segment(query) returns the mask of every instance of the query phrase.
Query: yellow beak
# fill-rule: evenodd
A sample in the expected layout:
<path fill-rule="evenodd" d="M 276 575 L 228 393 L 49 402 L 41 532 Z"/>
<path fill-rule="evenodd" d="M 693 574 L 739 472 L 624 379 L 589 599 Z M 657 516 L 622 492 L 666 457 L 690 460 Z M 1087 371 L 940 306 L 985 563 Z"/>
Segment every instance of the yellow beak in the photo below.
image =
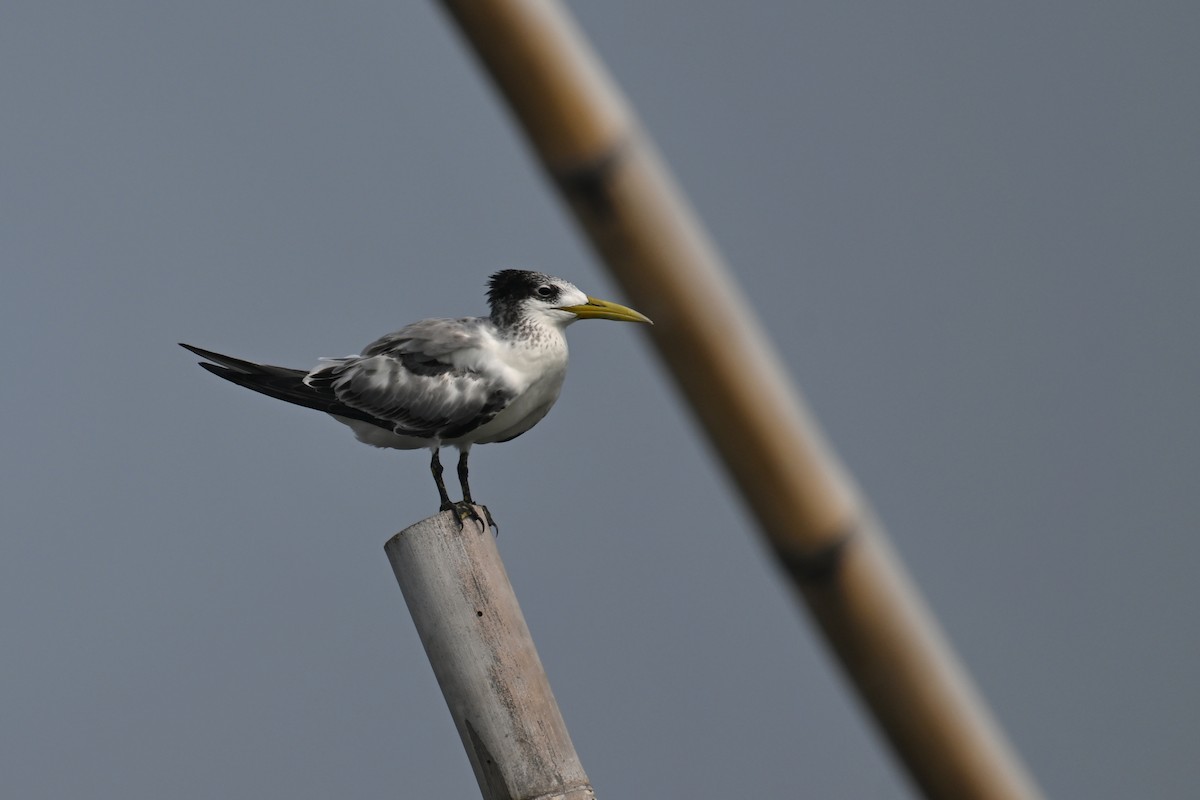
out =
<path fill-rule="evenodd" d="M 584 319 L 593 318 L 654 324 L 649 318 L 630 308 L 611 302 L 589 296 L 587 304 L 557 307 L 561 310 L 572 312 L 579 318 Z"/>

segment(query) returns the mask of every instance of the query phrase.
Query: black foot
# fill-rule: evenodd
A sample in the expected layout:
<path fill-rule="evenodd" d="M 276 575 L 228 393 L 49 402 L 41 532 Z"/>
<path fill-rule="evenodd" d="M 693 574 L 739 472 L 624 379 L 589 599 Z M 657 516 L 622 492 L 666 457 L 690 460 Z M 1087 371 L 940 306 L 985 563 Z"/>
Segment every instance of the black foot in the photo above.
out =
<path fill-rule="evenodd" d="M 478 506 L 470 502 L 461 501 L 442 506 L 440 511 L 452 510 L 457 518 L 460 530 L 468 519 L 475 521 L 485 530 L 490 527 L 498 533 L 499 529 L 487 507 L 482 505 Z M 483 514 L 479 514 L 478 508 L 482 508 Z"/>

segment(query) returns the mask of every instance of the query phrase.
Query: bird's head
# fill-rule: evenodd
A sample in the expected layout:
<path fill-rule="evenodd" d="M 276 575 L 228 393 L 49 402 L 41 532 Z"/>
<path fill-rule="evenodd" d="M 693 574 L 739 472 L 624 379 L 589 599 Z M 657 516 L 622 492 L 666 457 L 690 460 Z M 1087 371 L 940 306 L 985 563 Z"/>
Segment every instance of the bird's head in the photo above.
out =
<path fill-rule="evenodd" d="M 525 320 L 544 321 L 563 328 L 576 320 L 592 318 L 653 324 L 651 320 L 633 309 L 611 302 L 588 296 L 568 281 L 538 272 L 509 269 L 495 273 L 490 277 L 488 295 L 492 319 L 502 327 L 514 326 Z"/>

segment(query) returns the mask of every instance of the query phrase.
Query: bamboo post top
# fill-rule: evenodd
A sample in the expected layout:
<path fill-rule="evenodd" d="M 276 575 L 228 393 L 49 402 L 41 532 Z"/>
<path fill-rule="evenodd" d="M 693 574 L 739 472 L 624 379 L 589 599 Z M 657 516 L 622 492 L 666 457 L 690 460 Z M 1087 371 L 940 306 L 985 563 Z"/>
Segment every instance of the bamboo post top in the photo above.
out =
<path fill-rule="evenodd" d="M 501 560 L 492 533 L 470 520 L 461 526 L 453 512 L 442 512 L 407 528 L 390 539 L 384 547 L 478 781 L 485 800 L 594 800 L 595 796 L 572 743 Z"/>

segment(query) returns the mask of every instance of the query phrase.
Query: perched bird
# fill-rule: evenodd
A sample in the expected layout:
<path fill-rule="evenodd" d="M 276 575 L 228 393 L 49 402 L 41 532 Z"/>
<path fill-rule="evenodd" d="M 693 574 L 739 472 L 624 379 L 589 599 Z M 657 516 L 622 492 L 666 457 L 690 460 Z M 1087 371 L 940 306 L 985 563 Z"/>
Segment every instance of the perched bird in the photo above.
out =
<path fill-rule="evenodd" d="M 322 360 L 310 371 L 254 363 L 180 343 L 183 347 L 207 360 L 199 365 L 226 380 L 275 398 L 326 412 L 352 429 L 358 440 L 373 446 L 406 450 L 428 448 L 432 451 L 431 468 L 443 510 L 455 510 L 460 523 L 468 518 L 480 520 L 468 484 L 468 456 L 471 445 L 508 441 L 528 431 L 545 416 L 560 394 L 569 357 L 564 328 L 578 320 L 591 318 L 650 323 L 650 319 L 625 306 L 590 297 L 565 280 L 537 272 L 508 269 L 491 275 L 488 293 L 489 317 L 421 320 L 374 341 L 358 355 Z M 460 449 L 457 471 L 464 499 L 458 503 L 451 502 L 443 480 L 439 452 L 444 445 Z M 487 525 L 495 525 L 485 507 Z"/>

